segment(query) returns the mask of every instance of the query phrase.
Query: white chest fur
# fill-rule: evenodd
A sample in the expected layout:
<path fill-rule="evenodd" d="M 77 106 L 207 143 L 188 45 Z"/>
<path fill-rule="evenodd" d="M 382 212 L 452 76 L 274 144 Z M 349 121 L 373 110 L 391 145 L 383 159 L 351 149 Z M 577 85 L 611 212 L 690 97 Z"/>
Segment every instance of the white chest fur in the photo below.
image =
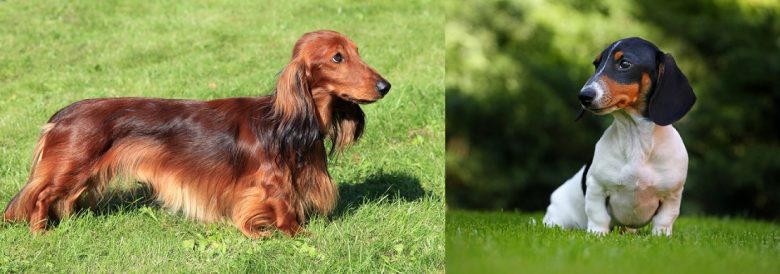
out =
<path fill-rule="evenodd" d="M 682 139 L 672 126 L 659 126 L 637 114 L 621 111 L 613 112 L 614 121 L 597 143 L 591 168 L 588 174 L 587 182 L 589 191 L 600 192 L 591 199 L 595 202 L 600 201 L 603 197 L 610 220 L 608 225 L 623 225 L 633 227 L 639 227 L 649 223 L 655 214 L 660 213 L 660 206 L 668 202 L 678 200 L 687 174 L 688 158 Z"/>

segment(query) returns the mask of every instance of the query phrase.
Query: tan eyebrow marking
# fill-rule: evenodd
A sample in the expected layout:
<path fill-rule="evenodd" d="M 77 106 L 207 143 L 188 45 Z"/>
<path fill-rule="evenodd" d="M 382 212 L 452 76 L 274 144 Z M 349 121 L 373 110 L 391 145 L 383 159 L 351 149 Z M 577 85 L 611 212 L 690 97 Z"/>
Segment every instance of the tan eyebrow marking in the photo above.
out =
<path fill-rule="evenodd" d="M 615 53 L 614 60 L 618 60 L 623 56 L 623 52 L 622 51 L 618 51 Z"/>

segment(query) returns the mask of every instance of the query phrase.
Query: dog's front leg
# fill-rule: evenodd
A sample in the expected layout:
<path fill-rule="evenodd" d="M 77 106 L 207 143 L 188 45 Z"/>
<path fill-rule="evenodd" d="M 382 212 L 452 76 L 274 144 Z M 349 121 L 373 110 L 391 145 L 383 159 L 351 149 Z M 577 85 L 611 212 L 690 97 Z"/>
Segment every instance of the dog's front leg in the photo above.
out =
<path fill-rule="evenodd" d="M 682 186 L 680 189 L 662 201 L 657 213 L 652 220 L 653 225 L 652 232 L 655 235 L 660 235 L 671 236 L 672 232 L 673 224 L 679 215 L 682 193 Z"/>
<path fill-rule="evenodd" d="M 585 208 L 588 220 L 587 228 L 589 232 L 601 235 L 609 233 L 611 218 L 606 207 L 606 194 L 602 186 L 597 183 L 589 184 L 585 196 Z"/>

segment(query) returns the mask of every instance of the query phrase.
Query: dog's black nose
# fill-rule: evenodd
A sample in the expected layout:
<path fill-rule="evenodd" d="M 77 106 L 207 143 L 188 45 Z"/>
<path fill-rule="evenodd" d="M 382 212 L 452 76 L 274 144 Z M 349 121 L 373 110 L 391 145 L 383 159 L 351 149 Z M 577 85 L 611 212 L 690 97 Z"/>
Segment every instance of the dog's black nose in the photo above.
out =
<path fill-rule="evenodd" d="M 581 91 L 578 95 L 578 97 L 583 106 L 588 106 L 592 103 L 594 98 L 595 98 L 596 94 L 595 90 L 591 88 L 587 88 L 582 90 Z"/>
<path fill-rule="evenodd" d="M 383 96 L 387 94 L 391 88 L 391 84 L 385 80 L 384 79 L 380 79 L 380 80 L 376 82 L 376 86 L 375 87 L 377 91 L 383 95 Z"/>

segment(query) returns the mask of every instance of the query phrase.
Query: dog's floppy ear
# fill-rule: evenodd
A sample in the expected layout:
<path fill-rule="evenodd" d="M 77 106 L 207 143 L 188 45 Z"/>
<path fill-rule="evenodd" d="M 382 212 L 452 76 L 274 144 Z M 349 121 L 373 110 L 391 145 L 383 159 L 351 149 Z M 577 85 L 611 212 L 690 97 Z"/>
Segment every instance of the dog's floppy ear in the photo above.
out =
<path fill-rule="evenodd" d="M 684 74 L 678 68 L 673 57 L 669 54 L 664 54 L 659 51 L 659 68 L 657 80 L 654 90 L 648 95 L 647 112 L 647 117 L 655 123 L 659 125 L 664 126 L 671 124 L 682 118 L 692 107 L 696 100 L 693 90 Z"/>
<path fill-rule="evenodd" d="M 310 74 L 308 66 L 299 58 L 294 57 L 281 73 L 278 80 L 274 96 L 273 109 L 273 118 L 278 121 L 275 132 L 277 143 L 276 148 L 280 151 L 279 155 L 287 155 L 292 152 L 300 154 L 311 148 L 320 137 L 319 123 L 316 116 L 316 110 L 309 86 Z"/>
<path fill-rule="evenodd" d="M 299 58 L 294 58 L 281 72 L 276 85 L 274 106 L 277 113 L 283 115 L 287 120 L 296 115 L 305 115 L 311 113 L 314 107 L 313 101 L 309 85 L 309 74 L 308 66 Z"/>

